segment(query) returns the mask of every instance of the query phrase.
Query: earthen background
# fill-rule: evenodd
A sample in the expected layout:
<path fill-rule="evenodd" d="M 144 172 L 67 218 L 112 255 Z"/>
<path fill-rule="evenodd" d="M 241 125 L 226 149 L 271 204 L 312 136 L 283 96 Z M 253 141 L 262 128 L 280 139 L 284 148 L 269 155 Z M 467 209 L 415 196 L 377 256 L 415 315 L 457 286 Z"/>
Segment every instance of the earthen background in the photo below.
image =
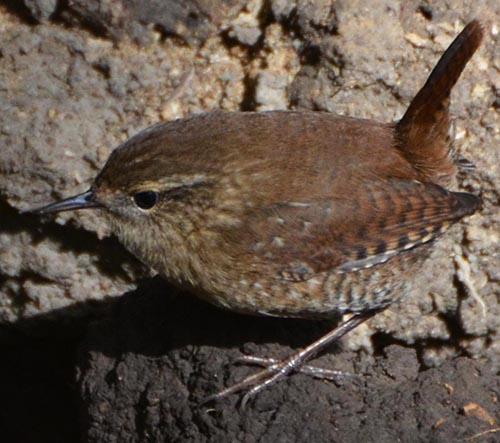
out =
<path fill-rule="evenodd" d="M 285 441 L 332 442 L 500 442 L 499 420 L 500 320 L 499 198 L 500 182 L 500 6 L 497 1 L 424 1 L 232 0 L 208 1 L 68 0 L 0 1 L 0 428 L 7 441 L 89 441 L 268 442 Z M 66 213 L 45 221 L 20 211 L 86 190 L 114 147 L 149 124 L 209 110 L 315 109 L 386 121 L 398 119 L 444 50 L 466 23 L 475 17 L 485 21 L 485 40 L 452 93 L 456 149 L 477 166 L 473 173 L 459 176 L 454 188 L 482 195 L 484 210 L 454 228 L 437 244 L 429 261 L 416 273 L 413 294 L 360 328 L 319 359 L 318 364 L 355 373 L 334 383 L 294 375 L 263 393 L 243 411 L 238 408 L 238 396 L 201 408 L 196 401 L 249 374 L 254 368 L 231 364 L 242 353 L 282 356 L 327 332 L 328 323 L 246 317 L 218 310 L 168 286 L 126 252 L 110 234 L 96 212 Z"/>

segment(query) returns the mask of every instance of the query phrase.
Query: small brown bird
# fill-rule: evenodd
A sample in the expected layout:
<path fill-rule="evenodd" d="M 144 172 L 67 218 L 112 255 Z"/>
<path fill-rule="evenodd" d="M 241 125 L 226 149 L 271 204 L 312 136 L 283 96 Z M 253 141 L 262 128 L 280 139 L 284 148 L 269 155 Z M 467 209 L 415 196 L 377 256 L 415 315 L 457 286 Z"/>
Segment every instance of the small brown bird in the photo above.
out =
<path fill-rule="evenodd" d="M 209 398 L 214 400 L 247 388 L 244 400 L 299 367 L 322 349 L 407 293 L 412 276 L 429 253 L 429 244 L 460 219 L 479 210 L 482 200 L 471 194 L 444 189 L 460 163 L 450 153 L 448 108 L 451 89 L 480 43 L 484 34 L 480 22 L 472 21 L 450 45 L 399 123 L 383 123 L 320 112 L 285 112 L 241 113 L 212 112 L 150 127 L 116 148 L 88 191 L 34 211 L 41 214 L 84 208 L 100 208 L 111 224 L 112 230 L 130 251 L 172 283 L 186 289 L 212 303 L 231 310 L 251 314 L 308 318 L 330 318 L 341 313 L 353 313 L 347 321 L 304 349 L 281 361 L 248 357 L 247 361 L 267 366 L 264 370 Z"/>

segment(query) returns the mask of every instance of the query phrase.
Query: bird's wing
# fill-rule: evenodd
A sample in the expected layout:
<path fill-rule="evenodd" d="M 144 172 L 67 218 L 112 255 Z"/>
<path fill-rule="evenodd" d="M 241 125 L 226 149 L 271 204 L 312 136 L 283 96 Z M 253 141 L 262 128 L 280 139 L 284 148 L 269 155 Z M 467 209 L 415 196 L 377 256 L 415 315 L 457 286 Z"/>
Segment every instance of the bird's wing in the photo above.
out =
<path fill-rule="evenodd" d="M 355 196 L 343 196 L 313 201 L 294 201 L 276 202 L 264 208 L 254 211 L 243 231 L 255 239 L 249 252 L 277 267 L 281 278 L 293 281 L 307 280 L 318 273 L 333 270 L 337 272 L 350 272 L 373 266 L 386 261 L 401 251 L 410 249 L 431 241 L 440 235 L 454 222 L 478 209 L 480 205 L 480 199 L 472 194 L 450 192 L 437 185 L 410 180 L 393 179 L 359 186 Z"/>

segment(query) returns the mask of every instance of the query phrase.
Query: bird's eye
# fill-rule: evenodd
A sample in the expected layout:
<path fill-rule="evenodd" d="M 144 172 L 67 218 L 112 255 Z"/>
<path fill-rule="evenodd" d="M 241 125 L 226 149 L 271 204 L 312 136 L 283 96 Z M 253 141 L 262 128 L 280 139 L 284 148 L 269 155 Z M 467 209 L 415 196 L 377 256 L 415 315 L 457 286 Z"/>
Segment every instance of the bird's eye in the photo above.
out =
<path fill-rule="evenodd" d="M 158 202 L 159 198 L 159 192 L 152 190 L 138 192 L 133 195 L 133 199 L 136 205 L 140 208 L 144 210 L 149 210 Z"/>

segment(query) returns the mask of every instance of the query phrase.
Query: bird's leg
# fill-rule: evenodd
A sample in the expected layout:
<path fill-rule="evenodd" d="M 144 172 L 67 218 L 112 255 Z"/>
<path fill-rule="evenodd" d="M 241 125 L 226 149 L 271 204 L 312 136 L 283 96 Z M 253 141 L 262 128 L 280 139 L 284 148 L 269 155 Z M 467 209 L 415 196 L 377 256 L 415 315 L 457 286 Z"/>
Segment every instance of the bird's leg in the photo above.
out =
<path fill-rule="evenodd" d="M 273 359 L 261 359 L 257 357 L 248 357 L 250 363 L 262 363 L 266 365 L 265 369 L 249 376 L 240 382 L 204 399 L 201 404 L 214 400 L 218 400 L 226 397 L 231 394 L 247 389 L 247 393 L 243 396 L 241 404 L 242 408 L 244 408 L 249 399 L 253 397 L 265 388 L 273 384 L 300 367 L 333 342 L 337 340 L 382 310 L 383 309 L 375 309 L 366 312 L 354 314 L 354 315 L 331 331 L 306 347 L 292 354 L 288 357 L 280 361 Z"/>

